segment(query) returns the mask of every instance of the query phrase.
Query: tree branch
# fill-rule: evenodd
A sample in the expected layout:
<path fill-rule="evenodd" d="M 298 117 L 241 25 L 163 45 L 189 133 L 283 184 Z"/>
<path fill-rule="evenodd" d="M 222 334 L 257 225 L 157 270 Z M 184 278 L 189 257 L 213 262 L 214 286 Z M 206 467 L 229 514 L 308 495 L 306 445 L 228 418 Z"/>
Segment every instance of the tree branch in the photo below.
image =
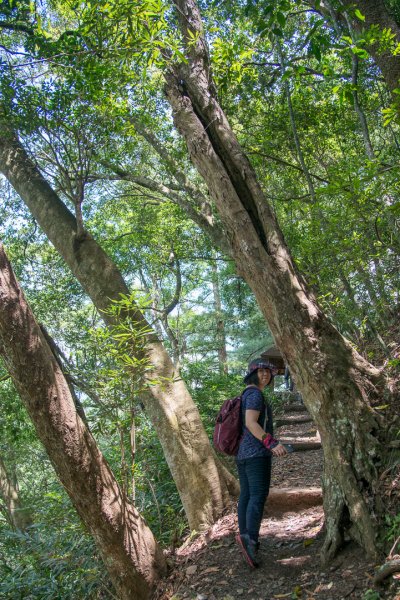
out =
<path fill-rule="evenodd" d="M 129 181 L 159 194 L 167 198 L 176 205 L 180 206 L 187 215 L 191 219 L 208 235 L 214 244 L 227 254 L 229 253 L 223 238 L 220 226 L 214 222 L 214 219 L 210 211 L 210 203 L 206 201 L 204 196 L 200 195 L 201 198 L 204 202 L 201 211 L 196 210 L 195 206 L 178 193 L 171 187 L 155 181 L 147 177 L 141 176 L 137 176 L 115 165 L 109 161 L 102 159 L 98 159 L 100 164 L 115 173 L 117 177 L 113 180 L 118 180 Z M 191 194 L 192 190 L 188 185 L 185 185 L 182 191 L 187 194 Z M 197 191 L 195 195 L 199 198 L 199 194 Z M 103 176 L 98 176 L 99 180 Z"/>

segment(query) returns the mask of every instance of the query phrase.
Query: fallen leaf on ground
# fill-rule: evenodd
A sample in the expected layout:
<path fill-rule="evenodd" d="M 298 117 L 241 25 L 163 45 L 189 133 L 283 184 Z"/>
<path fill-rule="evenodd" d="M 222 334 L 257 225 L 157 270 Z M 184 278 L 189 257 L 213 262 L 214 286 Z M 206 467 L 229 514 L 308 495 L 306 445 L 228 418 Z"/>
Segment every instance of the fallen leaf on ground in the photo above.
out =
<path fill-rule="evenodd" d="M 331 590 L 333 586 L 333 582 L 328 583 L 330 584 L 325 584 L 321 583 L 316 587 L 313 593 L 315 594 L 321 592 L 329 590 Z"/>
<path fill-rule="evenodd" d="M 205 569 L 202 573 L 204 574 L 218 572 L 220 569 L 220 567 L 215 566 Z"/>

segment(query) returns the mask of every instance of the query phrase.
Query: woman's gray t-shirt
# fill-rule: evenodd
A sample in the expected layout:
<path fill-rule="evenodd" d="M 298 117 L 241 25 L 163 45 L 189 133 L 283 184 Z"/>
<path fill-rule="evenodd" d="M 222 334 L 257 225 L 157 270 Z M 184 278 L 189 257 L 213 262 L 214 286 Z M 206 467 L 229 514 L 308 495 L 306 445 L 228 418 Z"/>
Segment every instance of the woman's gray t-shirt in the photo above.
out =
<path fill-rule="evenodd" d="M 237 460 L 243 460 L 249 458 L 271 456 L 271 451 L 265 448 L 261 441 L 256 438 L 245 426 L 245 410 L 255 410 L 260 412 L 258 422 L 265 431 L 273 436 L 272 410 L 268 403 L 266 403 L 262 392 L 256 387 L 247 387 L 242 395 L 242 413 L 243 435 L 239 447 L 238 453 L 236 457 Z"/>

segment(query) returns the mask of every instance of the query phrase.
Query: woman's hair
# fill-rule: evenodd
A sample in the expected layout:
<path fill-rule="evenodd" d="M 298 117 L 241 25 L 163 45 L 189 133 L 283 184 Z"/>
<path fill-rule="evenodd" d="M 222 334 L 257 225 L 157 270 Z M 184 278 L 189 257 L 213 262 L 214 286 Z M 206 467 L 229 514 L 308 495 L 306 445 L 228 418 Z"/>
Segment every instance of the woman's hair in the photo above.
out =
<path fill-rule="evenodd" d="M 246 385 L 254 385 L 258 386 L 259 384 L 258 370 L 255 370 L 255 371 L 246 377 L 245 381 Z"/>

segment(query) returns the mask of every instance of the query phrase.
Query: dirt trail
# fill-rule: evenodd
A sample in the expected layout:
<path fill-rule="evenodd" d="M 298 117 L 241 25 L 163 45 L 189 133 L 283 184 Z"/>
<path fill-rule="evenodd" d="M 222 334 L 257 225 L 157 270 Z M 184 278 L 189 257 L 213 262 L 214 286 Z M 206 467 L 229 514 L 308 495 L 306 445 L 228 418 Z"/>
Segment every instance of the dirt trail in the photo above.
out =
<path fill-rule="evenodd" d="M 154 595 L 152 600 L 273 600 L 277 599 L 302 600 L 390 600 L 400 600 L 400 589 L 395 580 L 388 580 L 386 587 L 374 588 L 373 581 L 376 565 L 366 560 L 363 552 L 354 543 L 349 543 L 335 560 L 326 568 L 321 567 L 319 555 L 323 542 L 323 510 L 319 500 L 311 500 L 309 505 L 284 499 L 289 495 L 278 496 L 283 488 L 298 488 L 299 494 L 305 494 L 308 488 L 319 488 L 322 471 L 322 449 L 295 452 L 282 459 L 274 459 L 271 498 L 271 503 L 267 503 L 260 534 L 261 545 L 260 552 L 261 563 L 259 569 L 251 569 L 244 560 L 234 538 L 237 528 L 237 521 L 235 511 L 219 520 L 209 531 L 193 540 L 188 540 L 168 559 L 172 568 L 169 577 L 162 582 Z M 289 414 L 292 418 L 277 430 L 277 438 L 311 438 L 316 443 L 318 435 L 312 422 L 292 422 L 299 410 Z M 278 502 L 272 500 L 275 493 L 278 498 Z"/>

